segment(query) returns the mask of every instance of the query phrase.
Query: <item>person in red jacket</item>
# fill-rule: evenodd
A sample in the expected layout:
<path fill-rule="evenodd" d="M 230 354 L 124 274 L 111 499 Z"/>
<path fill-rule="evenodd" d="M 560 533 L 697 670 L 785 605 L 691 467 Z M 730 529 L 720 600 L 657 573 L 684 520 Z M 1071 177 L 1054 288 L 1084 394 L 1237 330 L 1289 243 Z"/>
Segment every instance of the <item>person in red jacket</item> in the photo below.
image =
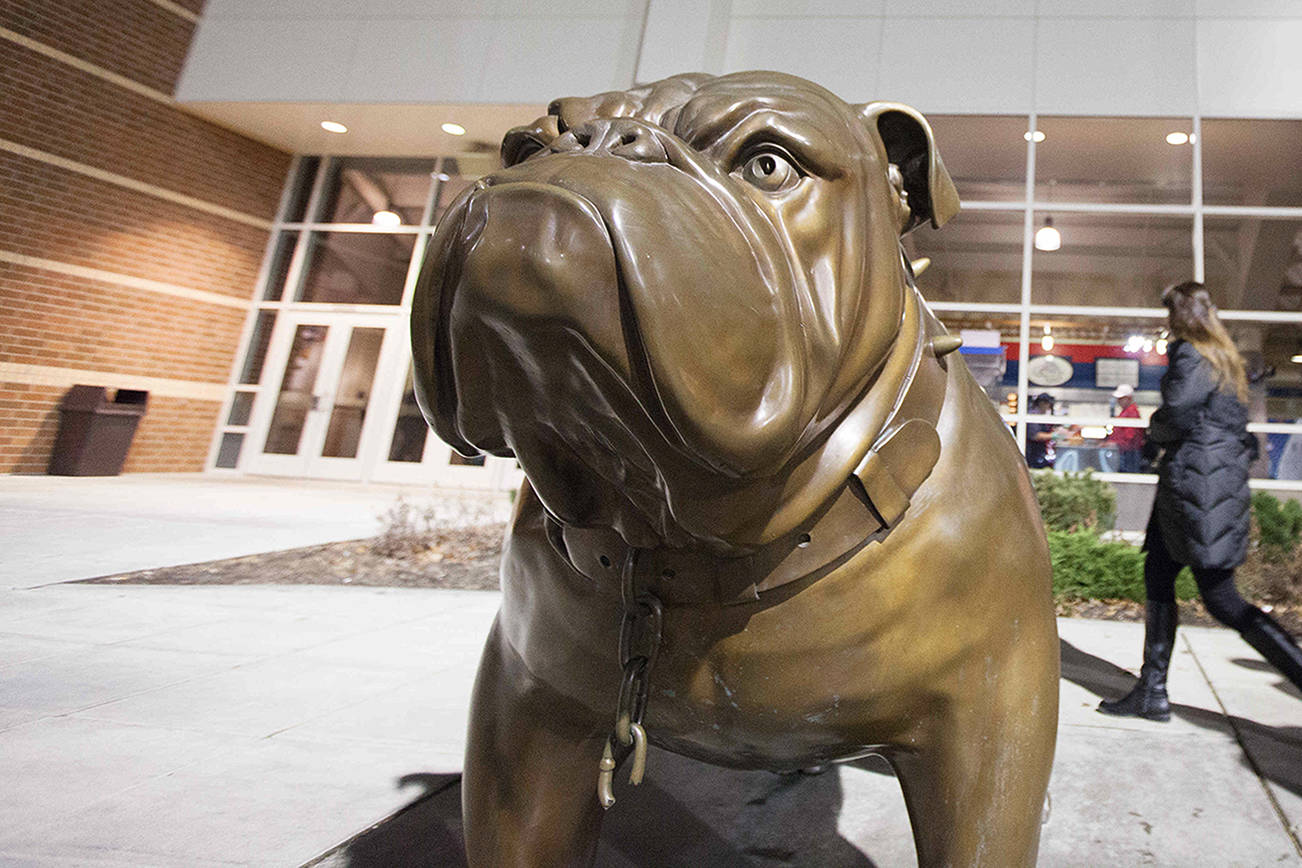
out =
<path fill-rule="evenodd" d="M 1120 455 L 1120 472 L 1131 473 L 1140 472 L 1144 439 L 1143 428 L 1118 426 L 1113 428 L 1110 440 L 1118 448 Z M 1140 419 L 1139 409 L 1134 400 L 1132 386 L 1123 383 L 1117 386 L 1112 395 L 1118 406 L 1117 418 Z"/>

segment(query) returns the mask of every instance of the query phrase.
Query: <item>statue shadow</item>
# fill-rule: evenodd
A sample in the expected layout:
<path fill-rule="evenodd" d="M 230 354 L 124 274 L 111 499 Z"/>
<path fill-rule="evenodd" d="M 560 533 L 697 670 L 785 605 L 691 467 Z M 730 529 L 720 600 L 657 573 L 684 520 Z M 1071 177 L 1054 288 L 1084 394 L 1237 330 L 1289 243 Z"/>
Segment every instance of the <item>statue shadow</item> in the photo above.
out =
<path fill-rule="evenodd" d="M 618 805 L 604 818 L 596 865 L 608 868 L 714 866 L 818 866 L 822 868 L 874 868 L 875 862 L 838 833 L 837 822 L 843 799 L 840 777 L 833 768 L 824 774 L 779 774 L 719 768 L 652 748 L 645 780 L 639 787 L 617 784 Z M 465 865 L 460 810 L 460 774 L 411 774 L 399 779 L 399 786 L 418 784 L 426 791 L 398 813 L 309 864 L 313 868 L 460 868 Z M 888 775 L 884 762 L 855 765 Z"/>
<path fill-rule="evenodd" d="M 874 862 L 838 832 L 837 821 L 844 801 L 840 776 L 833 766 L 819 774 L 777 774 L 765 771 L 740 771 L 710 765 L 658 749 L 649 757 L 647 777 L 639 787 L 617 786 L 618 804 L 604 820 L 597 864 L 629 866 L 826 866 L 830 868 L 873 868 Z"/>
<path fill-rule="evenodd" d="M 334 850 L 307 864 L 304 868 L 427 868 L 461 868 L 466 865 L 461 822 L 460 790 L 461 774 L 416 773 L 405 775 L 395 782 L 400 790 L 413 785 L 423 787 L 423 792 L 398 812 L 361 833 Z"/>
<path fill-rule="evenodd" d="M 1271 726 L 1231 714 L 1228 721 L 1236 732 L 1247 754 L 1242 761 L 1272 782 L 1296 795 L 1302 796 L 1302 726 Z M 1128 692 L 1135 682 L 1135 676 L 1111 662 L 1089 654 L 1060 639 L 1062 670 L 1062 677 L 1102 698 L 1117 698 Z M 1175 716 L 1207 729 L 1223 730 L 1227 716 L 1204 709 L 1172 703 L 1172 711 Z M 1256 661 L 1245 659 L 1233 661 L 1250 669 L 1269 668 Z M 1297 691 L 1289 686 L 1283 691 L 1295 695 Z"/>

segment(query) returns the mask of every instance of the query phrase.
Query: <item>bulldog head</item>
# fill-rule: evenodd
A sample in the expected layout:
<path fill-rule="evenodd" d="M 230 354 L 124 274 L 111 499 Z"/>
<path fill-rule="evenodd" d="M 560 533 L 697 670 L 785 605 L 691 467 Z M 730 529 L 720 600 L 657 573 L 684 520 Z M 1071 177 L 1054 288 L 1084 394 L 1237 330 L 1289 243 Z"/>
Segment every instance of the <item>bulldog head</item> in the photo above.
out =
<path fill-rule="evenodd" d="M 899 333 L 909 278 L 898 237 L 925 220 L 939 227 L 959 204 L 922 116 L 898 104 L 850 105 L 808 81 L 778 73 L 752 72 L 724 76 L 682 75 L 628 92 L 557 100 L 535 124 L 510 131 L 501 146 L 505 169 L 478 182 L 444 215 L 428 251 L 411 316 L 418 398 L 438 434 L 460 452 L 516 456 L 546 509 L 566 524 L 615 528 L 630 545 L 704 545 L 718 551 L 743 551 L 787 530 L 772 520 L 795 489 L 812 501 L 842 481 L 868 431 L 837 437 L 839 422 L 868 395 Z"/>

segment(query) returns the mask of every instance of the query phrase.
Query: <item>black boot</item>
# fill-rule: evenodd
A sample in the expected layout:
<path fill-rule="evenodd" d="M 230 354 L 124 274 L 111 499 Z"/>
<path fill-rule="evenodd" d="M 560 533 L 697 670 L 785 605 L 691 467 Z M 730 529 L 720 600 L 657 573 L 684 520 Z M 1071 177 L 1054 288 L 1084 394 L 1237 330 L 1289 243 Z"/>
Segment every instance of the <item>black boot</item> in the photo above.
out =
<path fill-rule="evenodd" d="M 1267 614 L 1258 610 L 1251 617 L 1250 623 L 1241 634 L 1246 641 L 1300 690 L 1302 690 L 1302 650 L 1283 628 Z"/>
<path fill-rule="evenodd" d="M 1151 600 L 1146 603 L 1145 636 L 1143 660 L 1139 681 L 1125 697 L 1114 701 L 1103 700 L 1097 710 L 1108 715 L 1137 717 L 1164 722 L 1170 719 L 1170 707 L 1166 686 L 1167 674 L 1173 649 L 1178 617 L 1176 603 L 1156 602 Z"/>

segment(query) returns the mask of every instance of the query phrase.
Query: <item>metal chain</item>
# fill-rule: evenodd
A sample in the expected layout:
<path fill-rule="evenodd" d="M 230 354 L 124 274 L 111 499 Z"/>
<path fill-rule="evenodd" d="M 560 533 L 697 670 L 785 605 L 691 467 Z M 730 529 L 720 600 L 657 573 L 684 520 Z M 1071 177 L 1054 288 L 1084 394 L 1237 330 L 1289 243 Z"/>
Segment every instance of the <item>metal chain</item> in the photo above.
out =
<path fill-rule="evenodd" d="M 661 601 L 648 591 L 638 591 L 636 584 L 637 548 L 629 548 L 621 570 L 621 592 L 622 614 L 619 639 L 619 658 L 622 670 L 613 734 L 605 743 L 597 784 L 599 799 L 604 809 L 614 805 L 613 774 L 618 762 L 615 755 L 619 752 L 621 761 L 631 751 L 634 756 L 629 778 L 632 785 L 640 784 L 644 776 L 647 752 L 647 736 L 642 724 L 650 693 L 650 677 L 662 639 L 663 609 Z"/>

